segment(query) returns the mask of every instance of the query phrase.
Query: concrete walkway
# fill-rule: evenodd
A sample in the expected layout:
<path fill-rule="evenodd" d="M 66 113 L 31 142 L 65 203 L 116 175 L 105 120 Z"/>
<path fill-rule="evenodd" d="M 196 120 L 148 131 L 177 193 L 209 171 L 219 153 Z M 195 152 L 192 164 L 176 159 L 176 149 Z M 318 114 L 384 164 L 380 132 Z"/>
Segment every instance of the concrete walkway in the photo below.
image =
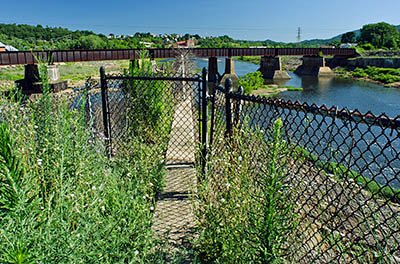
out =
<path fill-rule="evenodd" d="M 191 263 L 191 259 L 186 253 L 190 248 L 189 240 L 193 237 L 194 217 L 192 213 L 192 207 L 189 195 L 196 185 L 196 169 L 194 168 L 195 156 L 195 145 L 194 128 L 191 98 L 190 97 L 179 103 L 175 112 L 170 139 L 166 156 L 167 163 L 166 184 L 163 192 L 158 196 L 154 218 L 153 227 L 156 234 L 162 239 L 166 239 L 168 243 L 167 248 L 167 262 L 175 262 L 178 255 L 183 255 L 179 263 Z"/>

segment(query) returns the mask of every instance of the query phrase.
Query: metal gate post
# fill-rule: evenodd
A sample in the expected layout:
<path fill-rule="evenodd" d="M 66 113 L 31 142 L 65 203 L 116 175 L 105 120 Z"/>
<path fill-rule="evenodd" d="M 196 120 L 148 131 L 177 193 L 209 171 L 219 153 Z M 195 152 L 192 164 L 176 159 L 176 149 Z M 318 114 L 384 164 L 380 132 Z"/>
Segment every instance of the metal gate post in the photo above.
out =
<path fill-rule="evenodd" d="M 226 118 L 226 137 L 230 138 L 232 133 L 232 110 L 230 96 L 231 98 L 230 94 L 233 84 L 231 79 L 229 78 L 228 77 L 225 81 L 225 101 L 226 110 L 225 108 Z"/>
<path fill-rule="evenodd" d="M 207 134 L 208 130 L 207 125 L 208 121 L 207 112 L 207 106 L 208 102 L 207 93 L 207 72 L 206 68 L 203 68 L 202 73 L 202 98 L 201 102 L 202 102 L 201 108 L 202 114 L 201 124 L 202 128 L 201 135 L 201 145 L 202 149 L 201 154 L 202 155 L 201 160 L 201 164 L 202 176 L 204 177 L 206 172 L 207 150 Z"/>
<path fill-rule="evenodd" d="M 107 156 L 110 156 L 110 146 L 109 141 L 109 132 L 108 127 L 109 129 L 109 123 L 107 109 L 108 109 L 107 104 L 107 98 L 106 94 L 107 90 L 107 84 L 104 67 L 101 67 L 100 70 L 101 90 L 102 105 L 103 123 L 104 129 L 104 133 L 106 148 L 106 152 Z"/>

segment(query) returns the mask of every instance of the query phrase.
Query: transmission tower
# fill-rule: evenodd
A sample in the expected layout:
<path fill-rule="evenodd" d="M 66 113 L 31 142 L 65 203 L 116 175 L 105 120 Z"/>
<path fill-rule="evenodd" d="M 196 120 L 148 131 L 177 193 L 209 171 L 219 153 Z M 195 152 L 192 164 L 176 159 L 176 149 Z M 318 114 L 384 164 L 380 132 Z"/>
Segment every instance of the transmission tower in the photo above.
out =
<path fill-rule="evenodd" d="M 301 29 L 302 28 L 298 27 L 297 38 L 297 42 L 300 42 L 301 40 Z"/>

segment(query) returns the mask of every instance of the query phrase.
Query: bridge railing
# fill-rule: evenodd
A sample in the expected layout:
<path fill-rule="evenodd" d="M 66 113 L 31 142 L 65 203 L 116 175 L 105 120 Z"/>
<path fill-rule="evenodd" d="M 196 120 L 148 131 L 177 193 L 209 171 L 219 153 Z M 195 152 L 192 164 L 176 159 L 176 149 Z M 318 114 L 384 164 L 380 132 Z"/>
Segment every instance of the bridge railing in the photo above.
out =
<path fill-rule="evenodd" d="M 55 50 L 33 51 L 22 51 L 0 52 L 0 65 L 20 65 L 37 63 L 37 57 L 42 61 L 61 62 L 76 62 L 93 61 L 116 60 L 131 60 L 139 58 L 140 49 L 99 49 L 97 50 Z M 314 56 L 325 55 L 333 56 L 337 55 L 344 56 L 356 56 L 356 49 L 316 48 L 193 48 L 191 50 L 195 57 L 220 57 L 243 56 Z M 160 48 L 156 49 L 149 49 L 147 50 L 151 58 L 174 58 L 176 54 L 176 50 L 171 48 Z"/>

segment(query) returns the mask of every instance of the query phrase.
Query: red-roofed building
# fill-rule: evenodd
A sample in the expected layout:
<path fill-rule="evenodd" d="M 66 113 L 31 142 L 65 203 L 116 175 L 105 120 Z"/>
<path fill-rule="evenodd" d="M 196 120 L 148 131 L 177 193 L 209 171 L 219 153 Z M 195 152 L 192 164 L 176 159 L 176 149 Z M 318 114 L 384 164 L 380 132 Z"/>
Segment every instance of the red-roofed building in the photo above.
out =
<path fill-rule="evenodd" d="M 176 48 L 194 48 L 195 46 L 195 41 L 191 39 L 184 41 L 180 41 L 173 45 L 175 49 Z"/>

